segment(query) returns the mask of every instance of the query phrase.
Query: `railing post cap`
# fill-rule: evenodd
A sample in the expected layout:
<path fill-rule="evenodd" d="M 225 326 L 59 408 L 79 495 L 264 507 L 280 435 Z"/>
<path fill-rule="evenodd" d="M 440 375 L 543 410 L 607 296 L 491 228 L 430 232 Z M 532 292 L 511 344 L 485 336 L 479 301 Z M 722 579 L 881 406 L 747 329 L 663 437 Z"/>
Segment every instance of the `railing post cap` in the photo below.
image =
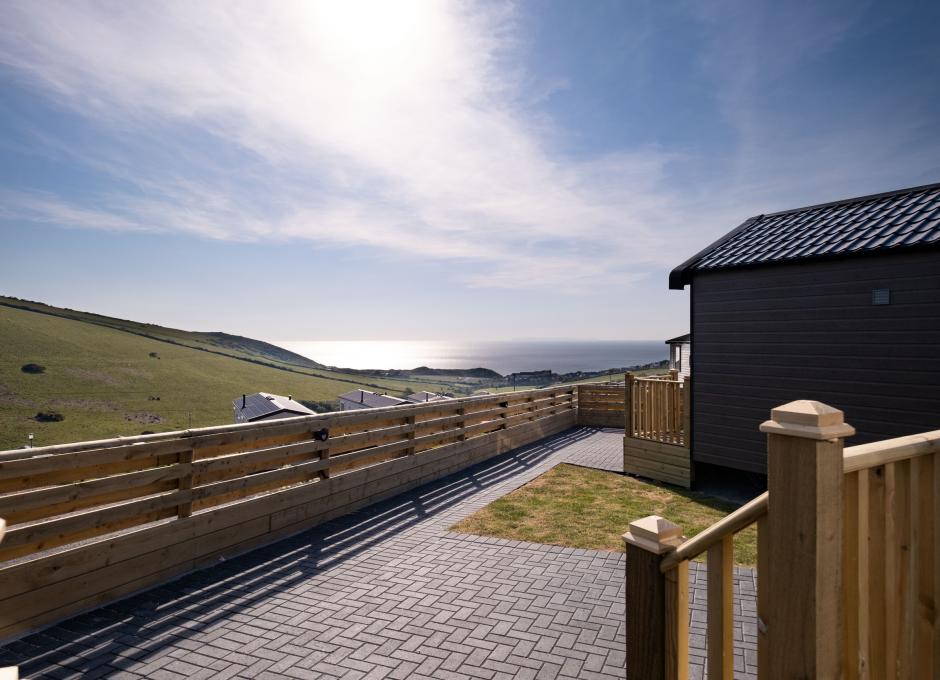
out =
<path fill-rule="evenodd" d="M 652 515 L 630 523 L 629 531 L 623 537 L 625 543 L 636 546 L 656 554 L 663 554 L 674 549 L 684 540 L 680 526 L 662 517 Z"/>
<path fill-rule="evenodd" d="M 771 419 L 761 424 L 760 432 L 818 440 L 828 440 L 847 437 L 855 434 L 855 428 L 843 421 L 843 411 L 817 401 L 807 400 L 797 400 L 772 409 Z"/>

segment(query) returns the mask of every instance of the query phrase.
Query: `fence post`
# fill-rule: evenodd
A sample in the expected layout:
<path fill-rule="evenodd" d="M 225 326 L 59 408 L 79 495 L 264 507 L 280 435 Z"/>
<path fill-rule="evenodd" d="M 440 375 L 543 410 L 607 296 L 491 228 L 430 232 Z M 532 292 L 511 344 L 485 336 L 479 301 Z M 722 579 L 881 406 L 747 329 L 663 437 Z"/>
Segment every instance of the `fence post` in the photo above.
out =
<path fill-rule="evenodd" d="M 581 404 L 582 398 L 582 386 L 577 384 L 576 389 L 576 398 L 577 402 L 576 413 L 576 425 L 583 425 L 582 410 Z"/>
<path fill-rule="evenodd" d="M 195 449 L 191 446 L 188 450 L 181 452 L 178 456 L 178 464 L 184 469 L 185 474 L 178 479 L 178 488 L 184 501 L 179 504 L 177 511 L 178 518 L 184 518 L 192 515 L 192 503 L 191 492 L 193 487 L 193 466 L 195 454 Z M 191 493 L 188 496 L 184 495 L 187 490 Z"/>
<path fill-rule="evenodd" d="M 692 380 L 691 376 L 685 376 L 683 384 L 682 404 L 683 416 L 682 426 L 683 428 L 683 443 L 685 447 L 689 449 L 691 455 L 692 441 L 691 429 L 692 417 Z"/>
<path fill-rule="evenodd" d="M 766 629 L 767 659 L 770 678 L 841 678 L 842 636 L 843 466 L 843 438 L 854 434 L 854 428 L 844 422 L 842 411 L 816 401 L 799 400 L 774 408 L 769 419 L 759 429 L 768 435 L 769 537 L 769 591 L 767 595 L 767 619 L 758 623 Z"/>
<path fill-rule="evenodd" d="M 626 550 L 626 677 L 631 680 L 674 680 L 687 677 L 688 667 L 688 562 L 684 561 L 664 575 L 660 570 L 661 561 L 682 542 L 681 527 L 659 516 L 649 516 L 631 523 L 629 531 L 623 536 Z"/>
<path fill-rule="evenodd" d="M 632 437 L 632 420 L 633 406 L 632 402 L 633 388 L 635 377 L 632 372 L 628 372 L 625 376 L 625 437 Z"/>
<path fill-rule="evenodd" d="M 465 431 L 466 424 L 464 419 L 462 419 L 457 422 L 456 426 L 459 430 L 459 434 L 457 436 L 457 441 L 461 442 L 466 440 L 466 436 Z M 459 407 L 457 410 L 457 415 L 462 416 L 466 415 L 466 407 Z"/>

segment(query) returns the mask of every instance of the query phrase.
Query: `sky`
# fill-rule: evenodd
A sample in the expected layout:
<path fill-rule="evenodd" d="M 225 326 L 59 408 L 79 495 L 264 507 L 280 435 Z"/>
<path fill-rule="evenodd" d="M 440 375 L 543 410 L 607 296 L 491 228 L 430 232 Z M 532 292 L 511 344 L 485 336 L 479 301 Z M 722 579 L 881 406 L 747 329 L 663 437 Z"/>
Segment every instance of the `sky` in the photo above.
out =
<path fill-rule="evenodd" d="M 103 2 L 26 0 L 0 6 L 0 294 L 192 330 L 219 330 L 273 341 L 350 340 L 664 339 L 688 331 L 688 293 L 668 290 L 668 271 L 752 215 L 940 180 L 940 3 L 800 2 L 410 2 Z"/>

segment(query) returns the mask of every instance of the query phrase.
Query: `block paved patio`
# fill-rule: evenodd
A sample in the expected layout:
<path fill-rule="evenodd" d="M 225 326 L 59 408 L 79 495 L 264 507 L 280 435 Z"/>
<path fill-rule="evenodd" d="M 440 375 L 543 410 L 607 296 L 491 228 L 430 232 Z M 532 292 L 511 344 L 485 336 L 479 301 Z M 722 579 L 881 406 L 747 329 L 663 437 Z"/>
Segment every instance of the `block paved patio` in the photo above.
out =
<path fill-rule="evenodd" d="M 0 665 L 19 664 L 22 678 L 149 678 L 172 680 L 215 678 L 620 678 L 624 677 L 624 555 L 456 534 L 447 527 L 563 461 L 621 472 L 622 431 L 577 428 L 493 459 L 380 504 L 130 598 L 77 617 L 0 648 Z M 735 677 L 756 678 L 756 627 L 755 578 L 751 569 L 735 570 Z M 705 638 L 705 568 L 691 565 L 691 678 L 704 678 Z"/>

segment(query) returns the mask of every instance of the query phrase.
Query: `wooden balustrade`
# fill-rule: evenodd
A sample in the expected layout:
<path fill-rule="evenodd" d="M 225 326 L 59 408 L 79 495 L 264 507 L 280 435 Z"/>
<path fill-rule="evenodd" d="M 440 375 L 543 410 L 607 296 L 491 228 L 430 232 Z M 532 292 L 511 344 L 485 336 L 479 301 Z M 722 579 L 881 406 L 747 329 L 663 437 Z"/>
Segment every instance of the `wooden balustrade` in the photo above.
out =
<path fill-rule="evenodd" d="M 0 639 L 168 579 L 227 555 L 244 551 L 362 507 L 513 448 L 574 426 L 579 392 L 573 385 L 514 393 L 190 430 L 183 432 L 0 452 L 0 514 L 8 523 L 0 551 Z"/>
<path fill-rule="evenodd" d="M 630 530 L 623 538 L 629 547 L 627 554 L 627 601 L 634 597 L 634 592 L 659 586 L 668 596 L 661 603 L 664 608 L 661 621 L 665 627 L 661 633 L 657 633 L 658 622 L 648 625 L 650 609 L 627 614 L 628 678 L 664 678 L 675 680 L 688 678 L 688 574 L 690 561 L 702 554 L 707 554 L 707 635 L 709 654 L 707 662 L 709 677 L 731 678 L 733 669 L 732 647 L 733 641 L 732 628 L 733 536 L 766 516 L 768 511 L 768 494 L 764 493 L 691 539 L 680 541 L 673 540 L 681 533 L 681 528 L 662 518 L 653 516 L 631 523 Z M 649 665 L 649 660 L 656 657 L 634 657 L 635 666 L 629 663 L 631 639 L 637 635 L 645 637 L 660 634 L 664 644 L 668 641 L 670 652 L 660 652 L 665 659 L 660 672 L 659 665 Z M 638 550 L 656 554 L 655 567 L 638 574 L 635 567 L 647 557 L 631 557 Z M 652 541 L 636 541 L 637 534 L 652 540 L 649 526 L 657 527 L 656 551 L 652 549 Z"/>
<path fill-rule="evenodd" d="M 940 596 L 940 476 L 940 430 L 933 432 L 852 447 L 845 450 L 844 546 L 843 626 L 844 678 L 849 679 L 886 677 L 899 678 L 928 678 L 940 673 L 940 627 L 938 603 Z"/>
<path fill-rule="evenodd" d="M 691 487 L 692 471 L 690 452 L 691 378 L 678 379 L 677 372 L 673 371 L 668 376 L 638 377 L 628 372 L 625 382 L 625 396 L 626 426 L 624 442 L 624 471 L 681 486 Z"/>
<path fill-rule="evenodd" d="M 631 524 L 627 542 L 627 620 L 628 678 L 688 678 L 688 561 L 707 553 L 707 605 L 708 675 L 712 678 L 732 678 L 731 559 L 734 535 L 756 522 L 758 529 L 758 678 L 935 678 L 940 674 L 940 622 L 937 615 L 940 592 L 940 431 L 847 448 L 842 443 L 854 430 L 842 421 L 842 412 L 822 404 L 803 401 L 780 406 L 760 428 L 768 435 L 769 490 L 689 540 L 676 540 L 682 529 L 663 518 L 649 517 Z"/>
<path fill-rule="evenodd" d="M 630 393 L 629 402 L 631 406 L 629 433 L 630 437 L 686 447 L 686 436 L 685 415 L 689 408 L 687 402 L 689 391 L 687 387 L 689 379 L 681 380 L 669 377 L 638 377 L 628 374 L 626 383 Z"/>

